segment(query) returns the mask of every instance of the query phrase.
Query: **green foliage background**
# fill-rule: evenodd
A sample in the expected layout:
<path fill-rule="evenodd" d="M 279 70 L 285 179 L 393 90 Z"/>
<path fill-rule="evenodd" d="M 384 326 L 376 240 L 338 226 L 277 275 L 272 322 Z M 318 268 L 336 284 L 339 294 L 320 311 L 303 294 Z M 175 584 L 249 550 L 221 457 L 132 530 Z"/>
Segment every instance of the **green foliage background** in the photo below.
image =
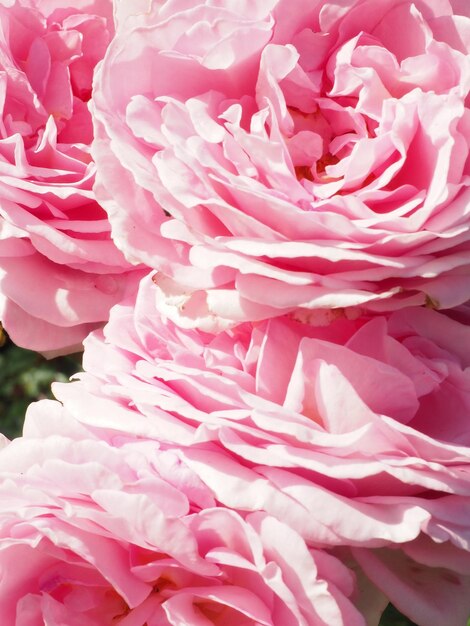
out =
<path fill-rule="evenodd" d="M 55 381 L 66 382 L 70 376 L 80 370 L 81 354 L 73 355 L 47 360 L 37 353 L 19 348 L 18 349 L 4 334 L 0 340 L 0 431 L 10 439 L 20 435 L 27 406 L 32 402 L 40 399 L 53 397 L 50 390 L 51 383 Z"/>
<path fill-rule="evenodd" d="M 11 343 L 9 339 L 5 337 L 0 342 L 0 431 L 10 439 L 20 435 L 27 406 L 32 402 L 40 399 L 53 397 L 50 390 L 51 383 L 55 381 L 66 382 L 70 376 L 80 370 L 81 354 L 71 355 L 48 360 L 36 353 L 21 349 Z M 379 626 L 417 626 L 398 612 L 393 606 L 389 605 L 382 618 Z"/>

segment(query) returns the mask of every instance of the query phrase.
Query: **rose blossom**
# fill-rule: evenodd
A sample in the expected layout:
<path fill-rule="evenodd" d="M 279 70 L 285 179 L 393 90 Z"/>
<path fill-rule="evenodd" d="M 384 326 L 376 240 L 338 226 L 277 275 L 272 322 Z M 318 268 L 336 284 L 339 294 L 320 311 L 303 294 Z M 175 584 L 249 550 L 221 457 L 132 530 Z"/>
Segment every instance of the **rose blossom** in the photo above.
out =
<path fill-rule="evenodd" d="M 469 114 L 466 103 L 470 82 L 470 25 L 468 5 L 447 0 L 350 0 L 342 1 L 256 0 L 252 2 L 171 0 L 123 20 L 98 72 L 93 101 L 96 136 L 93 150 L 98 169 L 96 193 L 110 216 L 115 241 L 128 258 L 159 270 L 160 308 L 181 325 L 211 330 L 224 328 L 235 321 L 263 319 L 300 308 L 309 309 L 356 306 L 383 310 L 427 302 L 436 308 L 454 306 L 469 298 L 470 256 L 468 166 Z"/>
<path fill-rule="evenodd" d="M 43 623 L 72 626 L 178 626 L 182 624 L 225 626 L 366 626 L 365 620 L 348 599 L 354 591 L 355 575 L 331 554 L 308 548 L 297 532 L 261 511 L 244 517 L 230 510 L 212 508 L 212 499 L 191 470 L 170 453 L 149 442 L 114 437 L 113 446 L 97 438 L 67 414 L 57 402 L 43 401 L 30 409 L 23 438 L 15 440 L 0 453 L 0 570 L 0 605 L 3 622 L 15 626 Z"/>
<path fill-rule="evenodd" d="M 460 617 L 470 610 L 468 588 L 470 571 L 470 436 L 468 426 L 470 403 L 470 328 L 443 314 L 417 307 L 379 316 L 350 320 L 342 317 L 324 327 L 307 326 L 287 317 L 239 325 L 215 336 L 193 329 L 183 329 L 155 314 L 151 277 L 141 282 L 137 301 L 114 307 L 105 330 L 94 332 L 85 342 L 84 369 L 77 382 L 54 385 L 55 395 L 77 419 L 101 436 L 107 432 L 162 442 L 197 474 L 219 504 L 242 512 L 263 510 L 287 524 L 314 546 L 354 550 L 349 556 L 400 609 L 420 625 L 461 624 Z M 458 596 L 453 622 L 446 618 L 451 595 Z M 416 574 L 401 577 L 403 571 Z"/>
<path fill-rule="evenodd" d="M 19 0 L 1 3 L 0 13 L 0 319 L 16 343 L 29 348 L 44 351 L 73 349 L 97 323 L 107 320 L 109 308 L 122 297 L 130 266 L 111 241 L 106 213 L 96 202 L 92 190 L 95 168 L 90 152 L 93 129 L 87 103 L 90 99 L 94 67 L 103 56 L 113 32 L 112 0 L 47 1 Z"/>

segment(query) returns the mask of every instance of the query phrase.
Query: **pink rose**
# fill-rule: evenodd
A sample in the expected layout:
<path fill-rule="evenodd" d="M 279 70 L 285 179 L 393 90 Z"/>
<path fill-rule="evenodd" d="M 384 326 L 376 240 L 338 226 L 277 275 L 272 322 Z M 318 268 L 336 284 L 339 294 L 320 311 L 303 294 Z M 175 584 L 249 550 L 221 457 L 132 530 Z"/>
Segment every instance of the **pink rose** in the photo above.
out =
<path fill-rule="evenodd" d="M 111 218 L 114 239 L 129 260 L 142 262 L 159 271 L 160 309 L 183 326 L 197 326 L 205 330 L 223 329 L 235 321 L 264 319 L 294 310 L 359 306 L 382 311 L 426 302 L 437 308 L 454 306 L 470 298 L 469 161 L 470 116 L 466 101 L 470 84 L 470 21 L 466 5 L 449 0 L 350 0 L 341 1 L 257 0 L 240 4 L 232 1 L 171 0 L 123 21 L 98 71 L 93 103 L 96 134 L 93 151 L 98 169 L 96 193 Z"/>
<path fill-rule="evenodd" d="M 366 622 L 348 598 L 355 590 L 355 576 L 336 557 L 317 549 L 310 549 L 296 532 L 263 512 L 241 516 L 231 510 L 212 508 L 210 499 L 191 471 L 171 453 L 157 447 L 154 442 L 117 440 L 111 446 L 74 421 L 57 403 L 45 401 L 33 406 L 27 419 L 24 438 L 17 439 L 0 453 L 0 603 L 3 623 L 13 626 L 40 624 L 76 626 L 181 626 L 227 626 L 231 624 L 254 626 L 366 626 Z"/>
<path fill-rule="evenodd" d="M 351 556 L 376 585 L 418 624 L 461 626 L 461 616 L 470 610 L 470 595 L 464 591 L 470 580 L 470 492 L 470 435 L 468 425 L 470 405 L 470 328 L 445 315 L 418 306 L 388 315 L 350 320 L 341 317 L 324 328 L 305 325 L 285 317 L 258 323 L 245 323 L 215 336 L 193 329 L 183 329 L 155 315 L 151 279 L 142 281 L 137 301 L 115 307 L 105 329 L 92 334 L 85 342 L 84 372 L 75 383 L 54 385 L 55 395 L 73 415 L 109 441 L 119 433 L 169 446 L 209 489 L 218 503 L 238 511 L 266 511 L 298 532 L 310 545 L 354 551 Z M 455 621 L 442 619 L 452 596 L 456 595 Z M 440 588 L 440 609 L 428 600 L 436 594 Z M 400 575 L 409 570 L 414 576 Z"/>
<path fill-rule="evenodd" d="M 122 298 L 130 267 L 110 238 L 110 228 L 106 214 L 96 201 L 92 190 L 95 168 L 90 152 L 93 131 L 88 104 L 90 98 L 94 67 L 103 56 L 113 32 L 111 0 L 41 1 L 19 0 L 2 4 L 0 10 L 0 318 L 15 342 L 23 346 L 42 351 L 66 350 L 75 347 L 97 323 L 107 320 L 109 308 Z"/>

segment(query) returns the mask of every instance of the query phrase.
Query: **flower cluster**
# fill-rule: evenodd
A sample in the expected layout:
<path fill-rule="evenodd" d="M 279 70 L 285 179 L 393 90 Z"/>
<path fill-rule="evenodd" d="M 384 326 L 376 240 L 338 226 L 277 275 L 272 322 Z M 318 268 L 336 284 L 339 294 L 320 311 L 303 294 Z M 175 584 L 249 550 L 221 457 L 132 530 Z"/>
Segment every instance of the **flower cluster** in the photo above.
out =
<path fill-rule="evenodd" d="M 0 445 L 0 612 L 11 626 L 42 623 L 99 626 L 377 626 L 389 601 L 418 626 L 466 626 L 470 613 L 470 8 L 460 0 L 143 0 L 82 0 L 70 8 L 65 0 L 7 0 L 0 6 L 0 81 L 3 87 L 0 151 L 0 318 L 15 341 L 42 352 L 67 351 L 84 339 L 83 369 L 71 382 L 52 385 L 57 400 L 42 400 L 29 407 L 22 437 Z"/>

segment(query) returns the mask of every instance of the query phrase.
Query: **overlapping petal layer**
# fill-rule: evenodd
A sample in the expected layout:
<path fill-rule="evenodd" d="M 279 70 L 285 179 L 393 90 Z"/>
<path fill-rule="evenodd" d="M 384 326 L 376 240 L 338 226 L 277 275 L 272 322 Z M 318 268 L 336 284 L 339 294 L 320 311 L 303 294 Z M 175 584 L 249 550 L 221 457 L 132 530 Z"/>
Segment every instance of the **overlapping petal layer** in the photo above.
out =
<path fill-rule="evenodd" d="M 97 194 L 110 217 L 115 241 L 128 258 L 159 270 L 160 309 L 182 326 L 219 331 L 240 320 L 260 320 L 298 309 L 357 307 L 384 311 L 426 302 L 439 309 L 458 305 L 470 298 L 469 167 L 470 14 L 465 5 L 443 0 L 348 0 L 339 4 L 328 0 L 258 0 L 242 3 L 169 0 L 123 18 L 98 74 L 94 96 L 95 141 L 93 151 L 98 167 Z"/>
<path fill-rule="evenodd" d="M 57 402 L 44 401 L 30 408 L 23 437 L 7 445 L 0 453 L 0 567 L 3 573 L 0 583 L 0 603 L 3 621 L 13 626 L 42 623 L 75 626 L 177 626 L 183 624 L 233 626 L 365 626 L 365 621 L 349 599 L 355 587 L 355 575 L 331 554 L 309 548 L 295 531 L 263 512 L 242 516 L 230 510 L 214 508 L 210 493 L 193 472 L 174 453 L 147 441 L 126 441 L 125 436 L 109 445 L 74 420 Z"/>
<path fill-rule="evenodd" d="M 405 570 L 409 559 L 425 570 L 422 579 L 435 586 L 451 572 L 454 582 L 440 587 L 444 598 L 457 593 L 460 604 L 454 623 L 469 609 L 467 592 L 470 552 L 470 441 L 467 421 L 470 406 L 469 327 L 443 314 L 420 308 L 403 309 L 390 315 L 356 319 L 340 318 L 323 327 L 309 326 L 285 317 L 258 323 L 246 323 L 214 336 L 200 331 L 181 328 L 155 314 L 153 283 L 144 279 L 137 301 L 115 307 L 103 334 L 95 332 L 85 341 L 84 372 L 75 383 L 54 385 L 55 394 L 75 417 L 111 442 L 118 434 L 162 442 L 196 473 L 219 504 L 238 511 L 265 511 L 288 525 L 315 546 L 334 548 L 352 547 L 362 567 L 389 597 L 397 596 L 396 573 L 376 578 L 377 569 Z M 428 604 L 429 587 L 418 588 L 417 578 L 399 578 L 418 599 L 411 605 L 402 609 L 420 624 L 439 624 L 442 614 Z M 434 614 L 433 621 L 422 619 L 427 611 Z"/>
<path fill-rule="evenodd" d="M 80 0 L 73 3 L 18 0 L 1 4 L 0 12 L 0 319 L 17 344 L 44 352 L 75 348 L 96 324 L 107 320 L 109 308 L 122 298 L 131 267 L 111 240 L 109 223 L 105 211 L 97 204 L 92 190 L 95 168 L 90 153 L 93 130 L 88 104 L 95 65 L 103 56 L 114 31 L 111 0 Z"/>

